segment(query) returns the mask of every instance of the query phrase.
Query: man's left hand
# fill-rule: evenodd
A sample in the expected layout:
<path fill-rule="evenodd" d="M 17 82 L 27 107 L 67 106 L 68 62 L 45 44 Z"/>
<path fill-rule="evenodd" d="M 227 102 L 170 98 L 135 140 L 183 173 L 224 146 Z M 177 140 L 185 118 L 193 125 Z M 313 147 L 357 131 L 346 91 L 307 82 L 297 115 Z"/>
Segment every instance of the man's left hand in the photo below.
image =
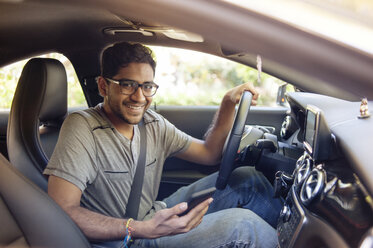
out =
<path fill-rule="evenodd" d="M 237 104 L 239 101 L 243 92 L 246 91 L 247 91 L 251 92 L 253 96 L 251 105 L 255 106 L 257 103 L 257 101 L 259 94 L 255 89 L 252 83 L 248 82 L 243 84 L 242 84 L 233 88 L 227 92 L 224 99 L 228 100 L 235 104 Z"/>

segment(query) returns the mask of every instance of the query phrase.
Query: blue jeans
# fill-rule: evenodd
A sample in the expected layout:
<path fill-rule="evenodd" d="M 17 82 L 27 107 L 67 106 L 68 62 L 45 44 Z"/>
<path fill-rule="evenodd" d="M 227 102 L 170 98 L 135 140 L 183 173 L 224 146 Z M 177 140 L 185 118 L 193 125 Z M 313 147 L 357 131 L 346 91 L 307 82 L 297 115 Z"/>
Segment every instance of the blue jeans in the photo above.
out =
<path fill-rule="evenodd" d="M 281 200 L 272 198 L 273 192 L 273 188 L 261 172 L 256 171 L 254 167 L 241 167 L 233 171 L 227 186 L 224 190 L 217 190 L 213 196 L 214 200 L 210 206 L 200 225 L 194 229 L 186 233 L 172 236 L 167 236 L 155 239 L 137 239 L 130 247 L 175 247 L 180 248 L 184 247 L 188 248 L 193 247 L 213 248 L 222 247 L 277 247 L 277 237 L 275 228 L 282 204 Z M 214 186 L 217 178 L 217 173 L 214 173 L 188 186 L 181 188 L 176 192 L 163 200 L 169 208 L 187 199 L 184 198 L 192 192 L 196 192 Z M 122 242 L 117 245 L 112 247 L 121 247 Z"/>

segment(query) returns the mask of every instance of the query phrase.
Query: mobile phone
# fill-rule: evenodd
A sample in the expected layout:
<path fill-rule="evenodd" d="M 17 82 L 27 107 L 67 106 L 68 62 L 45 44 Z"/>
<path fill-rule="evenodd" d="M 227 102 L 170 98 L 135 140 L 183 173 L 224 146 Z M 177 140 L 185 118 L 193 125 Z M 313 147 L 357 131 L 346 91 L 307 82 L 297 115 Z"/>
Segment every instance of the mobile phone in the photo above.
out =
<path fill-rule="evenodd" d="M 193 193 L 189 198 L 187 202 L 188 203 L 188 207 L 187 210 L 180 214 L 179 216 L 181 216 L 185 215 L 192 209 L 202 202 L 211 197 L 216 190 L 215 186 L 207 189 Z"/>

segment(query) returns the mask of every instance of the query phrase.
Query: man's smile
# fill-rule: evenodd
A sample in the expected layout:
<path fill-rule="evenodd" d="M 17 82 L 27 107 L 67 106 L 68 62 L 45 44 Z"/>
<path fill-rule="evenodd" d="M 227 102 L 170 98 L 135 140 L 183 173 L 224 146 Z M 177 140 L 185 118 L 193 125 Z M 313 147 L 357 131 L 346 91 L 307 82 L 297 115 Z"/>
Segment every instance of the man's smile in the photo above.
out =
<path fill-rule="evenodd" d="M 125 104 L 125 106 L 131 109 L 137 110 L 141 109 L 145 107 L 145 103 L 144 105 L 139 105 Z"/>
<path fill-rule="evenodd" d="M 129 114 L 133 114 L 138 115 L 136 114 L 141 114 L 143 113 L 146 106 L 146 103 L 141 104 L 137 103 L 123 103 L 124 107 L 125 105 L 126 110 Z"/>

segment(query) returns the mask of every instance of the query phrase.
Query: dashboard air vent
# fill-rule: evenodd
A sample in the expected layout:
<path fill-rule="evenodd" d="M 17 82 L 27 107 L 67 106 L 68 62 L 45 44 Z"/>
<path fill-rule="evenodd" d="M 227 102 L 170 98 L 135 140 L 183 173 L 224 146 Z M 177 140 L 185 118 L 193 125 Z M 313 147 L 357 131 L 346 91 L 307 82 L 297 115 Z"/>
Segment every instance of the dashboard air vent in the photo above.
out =
<path fill-rule="evenodd" d="M 296 128 L 297 128 L 295 123 L 291 116 L 286 116 L 282 124 L 281 130 L 280 131 L 280 135 L 282 139 L 287 139 L 295 132 Z"/>
<path fill-rule="evenodd" d="M 325 176 L 324 172 L 318 169 L 313 169 L 310 173 L 303 185 L 300 192 L 300 196 L 301 200 L 304 205 L 308 205 L 315 199 L 319 196 L 322 191 L 324 187 Z"/>
<path fill-rule="evenodd" d="M 294 182 L 295 186 L 302 185 L 302 184 L 309 174 L 311 170 L 311 166 L 312 162 L 310 159 L 303 159 L 302 162 L 303 163 L 298 165 L 300 166 L 296 169 L 296 172 Z"/>

